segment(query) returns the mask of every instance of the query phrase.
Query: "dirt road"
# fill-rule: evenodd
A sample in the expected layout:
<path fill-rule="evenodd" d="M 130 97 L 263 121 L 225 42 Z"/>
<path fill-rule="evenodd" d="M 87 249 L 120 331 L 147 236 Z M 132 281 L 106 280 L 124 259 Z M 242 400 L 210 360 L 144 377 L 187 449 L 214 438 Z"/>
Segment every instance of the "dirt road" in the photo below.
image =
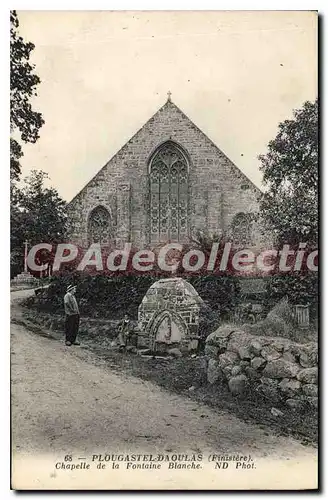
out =
<path fill-rule="evenodd" d="M 287 487 L 315 487 L 317 449 L 304 446 L 292 438 L 274 436 L 269 429 L 245 423 L 228 413 L 220 412 L 177 395 L 172 395 L 149 382 L 113 372 L 90 351 L 76 347 L 68 348 L 61 342 L 36 335 L 20 325 L 12 324 L 11 341 L 13 487 L 62 489 L 77 488 L 119 489 L 124 488 L 207 488 L 268 487 L 268 473 L 272 485 L 277 488 L 287 481 Z M 63 461 L 66 455 L 73 455 L 73 463 L 79 463 L 79 458 L 85 458 L 90 464 L 93 456 L 119 453 L 165 454 L 214 454 L 250 454 L 255 465 L 251 470 L 236 472 L 236 465 L 229 466 L 226 471 L 218 470 L 207 459 L 201 471 L 169 470 L 164 467 L 161 471 L 139 470 L 127 470 L 124 462 L 118 470 L 108 469 L 113 466 L 108 461 L 104 470 L 96 470 L 97 458 L 89 471 L 77 470 L 73 472 L 56 468 L 55 464 Z M 14 292 L 12 315 L 17 315 L 19 300 L 26 292 Z"/>

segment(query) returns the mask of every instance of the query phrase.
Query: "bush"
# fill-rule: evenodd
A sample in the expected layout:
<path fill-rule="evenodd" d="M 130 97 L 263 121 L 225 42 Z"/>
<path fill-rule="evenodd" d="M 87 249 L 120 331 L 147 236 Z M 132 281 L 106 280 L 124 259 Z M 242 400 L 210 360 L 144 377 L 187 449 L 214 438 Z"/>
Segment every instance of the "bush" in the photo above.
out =
<path fill-rule="evenodd" d="M 81 314 L 94 317 L 119 318 L 128 313 L 131 318 L 137 318 L 138 308 L 149 287 L 160 277 L 147 275 L 133 276 L 117 276 L 111 277 L 99 275 L 93 276 L 80 273 L 71 273 L 59 276 L 53 276 L 49 285 L 39 296 L 33 298 L 34 307 L 44 311 L 55 313 L 63 313 L 63 300 L 68 284 L 77 284 L 76 296 L 79 303 Z M 234 278 L 206 276 L 188 278 L 188 280 L 195 288 L 205 302 L 205 313 L 201 317 L 209 323 L 217 325 L 218 317 L 222 319 L 227 318 L 238 300 L 238 287 Z"/>

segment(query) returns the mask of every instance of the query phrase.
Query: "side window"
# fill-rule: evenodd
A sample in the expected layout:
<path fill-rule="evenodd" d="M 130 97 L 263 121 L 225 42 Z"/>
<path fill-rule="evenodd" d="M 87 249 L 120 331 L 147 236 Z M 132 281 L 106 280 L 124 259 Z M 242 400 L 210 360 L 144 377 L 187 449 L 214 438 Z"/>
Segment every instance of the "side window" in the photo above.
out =
<path fill-rule="evenodd" d="M 252 244 L 252 214 L 248 213 L 240 212 L 234 216 L 231 226 L 232 238 L 234 245 L 243 245 L 247 246 Z"/>
<path fill-rule="evenodd" d="M 111 218 L 109 213 L 107 209 L 101 206 L 99 206 L 93 209 L 89 217 L 88 224 L 88 238 L 89 244 L 96 243 L 108 243 L 111 237 Z"/>

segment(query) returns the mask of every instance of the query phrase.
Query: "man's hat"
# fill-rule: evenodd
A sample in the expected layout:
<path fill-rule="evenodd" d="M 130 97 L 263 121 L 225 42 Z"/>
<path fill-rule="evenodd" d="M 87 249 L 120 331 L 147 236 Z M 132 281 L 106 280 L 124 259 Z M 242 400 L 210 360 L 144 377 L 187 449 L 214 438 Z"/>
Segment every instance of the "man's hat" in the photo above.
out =
<path fill-rule="evenodd" d="M 76 285 L 70 285 L 68 286 L 66 291 L 69 292 L 73 289 L 76 288 Z"/>

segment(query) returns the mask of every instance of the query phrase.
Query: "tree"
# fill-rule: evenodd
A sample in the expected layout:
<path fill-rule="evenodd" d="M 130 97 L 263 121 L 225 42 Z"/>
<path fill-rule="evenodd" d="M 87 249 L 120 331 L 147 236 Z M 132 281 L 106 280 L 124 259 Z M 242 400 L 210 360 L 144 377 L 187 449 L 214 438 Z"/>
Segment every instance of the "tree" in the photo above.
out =
<path fill-rule="evenodd" d="M 318 104 L 317 99 L 314 103 L 306 102 L 301 109 L 294 112 L 294 119 L 285 121 L 279 124 L 279 131 L 275 139 L 269 142 L 267 154 L 259 157 L 262 164 L 263 180 L 267 189 L 262 198 L 261 203 L 262 215 L 269 228 L 273 229 L 278 244 L 285 242 L 292 244 L 303 241 L 316 245 L 318 237 Z"/>
<path fill-rule="evenodd" d="M 264 183 L 267 188 L 261 199 L 261 212 L 265 225 L 274 233 L 275 243 L 279 248 L 285 243 L 297 248 L 299 243 L 306 243 L 309 251 L 317 248 L 318 238 L 318 100 L 313 103 L 306 101 L 301 109 L 294 111 L 294 117 L 279 124 L 278 134 L 268 145 L 268 152 L 264 155 L 259 156 Z M 316 304 L 317 300 L 317 293 L 318 281 L 315 273 L 295 274 L 285 275 L 276 275 L 271 278 L 268 289 L 269 296 L 276 300 L 287 294 L 291 302 Z"/>
<path fill-rule="evenodd" d="M 18 136 L 24 143 L 35 143 L 39 137 L 39 130 L 44 123 L 41 113 L 34 111 L 30 102 L 33 97 L 37 95 L 36 88 L 40 81 L 39 76 L 34 73 L 35 66 L 29 62 L 31 53 L 35 47 L 33 43 L 24 41 L 22 37 L 18 34 L 19 23 L 16 11 L 11 11 L 10 16 L 11 27 L 10 32 L 10 125 L 11 129 L 10 150 L 10 177 L 12 181 L 19 180 L 21 172 L 20 159 L 23 155 L 22 147 L 16 139 Z"/>
<path fill-rule="evenodd" d="M 65 201 L 60 197 L 56 189 L 52 187 L 45 187 L 45 181 L 49 178 L 45 172 L 33 170 L 28 178 L 26 178 L 22 189 L 16 191 L 17 203 L 12 207 L 11 214 L 11 265 L 12 275 L 16 274 L 21 271 L 23 264 L 23 244 L 26 239 L 32 245 L 39 243 L 49 243 L 54 245 L 61 242 L 65 239 L 67 226 L 66 205 Z"/>

